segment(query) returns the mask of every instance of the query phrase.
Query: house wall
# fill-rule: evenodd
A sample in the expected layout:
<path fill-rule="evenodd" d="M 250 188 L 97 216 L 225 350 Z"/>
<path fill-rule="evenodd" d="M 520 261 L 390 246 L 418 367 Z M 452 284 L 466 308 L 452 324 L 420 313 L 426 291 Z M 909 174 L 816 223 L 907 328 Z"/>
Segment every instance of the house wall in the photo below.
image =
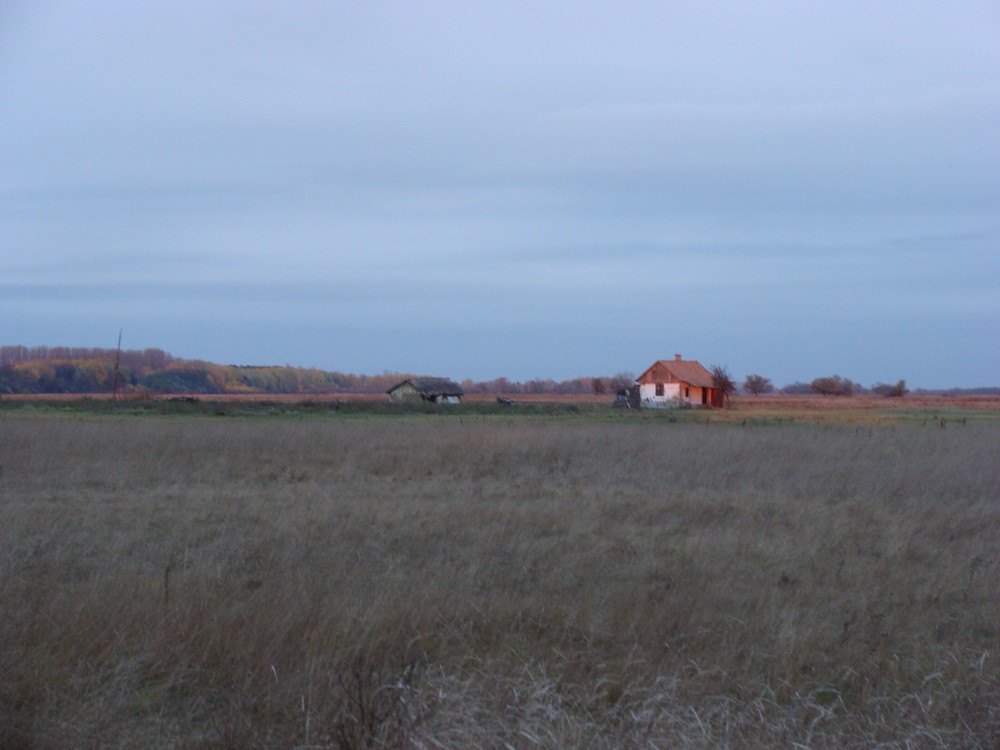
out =
<path fill-rule="evenodd" d="M 424 396 L 415 387 L 407 383 L 401 385 L 393 390 L 390 394 L 390 400 L 394 402 L 405 403 L 419 402 L 424 400 Z M 436 395 L 426 399 L 437 404 L 461 404 L 461 397 L 456 395 L 454 396 Z"/>
<path fill-rule="evenodd" d="M 667 406 L 679 396 L 681 384 L 677 383 L 663 383 L 664 394 L 661 396 L 656 396 L 656 384 L 651 383 L 645 384 L 639 386 L 640 403 L 644 406 L 652 407 L 654 408 Z"/>
<path fill-rule="evenodd" d="M 643 406 L 651 408 L 665 408 L 675 405 L 679 398 L 683 403 L 693 406 L 702 406 L 702 394 L 706 389 L 677 382 L 675 383 L 663 383 L 663 396 L 656 396 L 656 383 L 646 383 L 640 384 L 640 402 Z M 705 404 L 710 405 L 710 396 Z M 689 391 L 689 395 L 684 394 Z"/>
<path fill-rule="evenodd" d="M 390 394 L 390 399 L 395 402 L 404 402 L 421 401 L 421 395 L 412 385 L 405 383 L 394 389 Z"/>

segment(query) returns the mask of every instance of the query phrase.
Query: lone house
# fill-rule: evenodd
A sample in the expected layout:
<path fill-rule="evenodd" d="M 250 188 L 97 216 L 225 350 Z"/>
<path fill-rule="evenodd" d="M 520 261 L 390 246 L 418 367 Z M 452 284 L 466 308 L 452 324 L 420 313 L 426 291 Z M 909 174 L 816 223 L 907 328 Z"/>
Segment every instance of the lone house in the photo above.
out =
<path fill-rule="evenodd" d="M 460 404 L 463 392 L 460 386 L 452 381 L 445 378 L 431 377 L 414 377 L 401 382 L 394 386 L 387 392 L 392 402 L 401 403 L 411 403 L 421 401 L 427 401 L 437 404 Z"/>
<path fill-rule="evenodd" d="M 639 389 L 639 400 L 642 407 L 651 408 L 712 407 L 724 408 L 724 395 L 720 389 L 716 387 L 712 374 L 697 361 L 683 361 L 680 354 L 676 354 L 674 360 L 661 360 L 656 362 L 637 378 Z"/>

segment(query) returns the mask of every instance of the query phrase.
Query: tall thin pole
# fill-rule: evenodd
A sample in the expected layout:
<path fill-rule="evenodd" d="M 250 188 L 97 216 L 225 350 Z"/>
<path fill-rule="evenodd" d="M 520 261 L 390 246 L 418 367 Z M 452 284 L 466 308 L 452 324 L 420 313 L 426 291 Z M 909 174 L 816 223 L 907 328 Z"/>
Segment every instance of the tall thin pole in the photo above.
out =
<path fill-rule="evenodd" d="M 123 329 L 120 329 L 118 340 L 114 369 L 113 396 L 113 400 L 117 400 L 119 391 L 120 379 L 120 363 L 121 345 Z"/>

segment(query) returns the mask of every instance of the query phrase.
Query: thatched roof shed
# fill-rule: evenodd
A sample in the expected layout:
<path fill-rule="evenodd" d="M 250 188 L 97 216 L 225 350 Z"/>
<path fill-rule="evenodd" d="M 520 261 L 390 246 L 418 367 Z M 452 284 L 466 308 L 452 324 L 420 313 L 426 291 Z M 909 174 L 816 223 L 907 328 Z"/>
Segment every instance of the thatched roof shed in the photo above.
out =
<path fill-rule="evenodd" d="M 389 389 L 388 394 L 392 401 L 397 402 L 429 401 L 435 403 L 460 403 L 463 392 L 458 384 L 446 378 L 434 377 L 414 377 L 403 381 Z"/>

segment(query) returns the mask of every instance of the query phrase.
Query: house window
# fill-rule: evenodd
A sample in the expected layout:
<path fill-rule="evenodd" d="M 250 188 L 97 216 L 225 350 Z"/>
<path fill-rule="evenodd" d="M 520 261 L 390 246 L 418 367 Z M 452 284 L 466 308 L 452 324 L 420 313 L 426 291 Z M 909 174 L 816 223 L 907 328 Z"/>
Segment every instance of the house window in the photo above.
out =
<path fill-rule="evenodd" d="M 689 387 L 685 387 L 685 398 L 690 398 L 690 389 Z"/>
<path fill-rule="evenodd" d="M 664 384 L 658 383 L 655 387 L 655 392 L 656 396 L 664 396 Z"/>

